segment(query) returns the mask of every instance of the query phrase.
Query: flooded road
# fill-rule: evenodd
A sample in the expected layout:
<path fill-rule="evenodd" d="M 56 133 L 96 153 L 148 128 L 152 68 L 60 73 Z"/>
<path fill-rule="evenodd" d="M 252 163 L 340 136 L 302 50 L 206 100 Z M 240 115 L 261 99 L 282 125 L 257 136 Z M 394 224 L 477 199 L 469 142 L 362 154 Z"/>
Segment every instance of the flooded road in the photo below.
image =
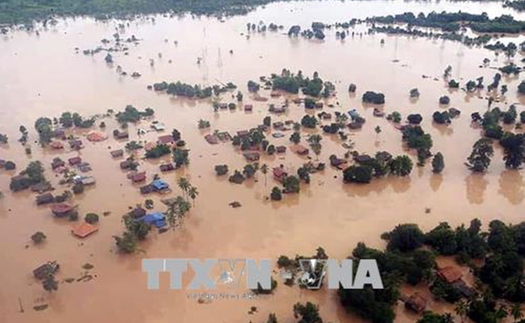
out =
<path fill-rule="evenodd" d="M 41 160 L 46 167 L 46 175 L 61 193 L 58 179 L 50 170 L 50 161 L 59 155 L 63 160 L 78 155 L 91 164 L 97 184 L 73 200 L 82 217 L 89 212 L 101 214 L 99 232 L 84 240 L 75 239 L 69 231 L 77 224 L 52 217 L 48 207 L 36 207 L 33 193 L 9 193 L 9 178 L 16 173 L 0 170 L 0 189 L 6 196 L 0 200 L 0 322 L 263 322 L 271 312 L 276 312 L 280 322 L 293 322 L 293 303 L 311 301 L 319 305 L 323 320 L 333 322 L 360 322 L 339 307 L 336 294 L 325 290 L 315 292 L 286 287 L 280 280 L 275 295 L 251 301 L 218 300 L 206 305 L 186 297 L 186 291 L 169 291 L 169 277 L 162 277 L 160 291 L 146 291 L 146 275 L 141 272 L 141 258 L 276 258 L 280 255 L 311 254 L 321 245 L 331 258 L 345 258 L 360 240 L 374 247 L 383 247 L 380 234 L 403 222 L 417 222 L 425 231 L 443 221 L 456 225 L 478 217 L 486 224 L 496 218 L 515 223 L 522 220 L 524 175 L 518 171 L 505 170 L 499 147 L 487 174 L 475 176 L 463 165 L 481 131 L 471 127 L 470 113 L 487 110 L 487 101 L 475 94 L 448 90 L 441 78 L 444 68 L 452 65 L 452 77 L 463 84 L 482 75 L 487 85 L 497 70 L 479 67 L 485 57 L 491 59 L 491 67 L 504 66 L 506 58 L 480 48 L 468 48 L 456 42 L 376 35 L 337 40 L 332 29 L 323 42 L 289 38 L 280 32 L 253 33 L 247 38 L 246 23 L 283 23 L 285 32 L 292 24 L 308 25 L 313 21 L 332 22 L 407 11 L 455 11 L 468 7 L 470 13 L 488 12 L 491 17 L 510 12 L 498 3 L 404 2 L 399 1 L 341 2 L 274 3 L 244 16 L 220 21 L 204 18 L 144 18 L 129 22 L 120 37 L 138 37 L 139 45 L 130 44 L 129 53 L 113 52 L 114 66 L 105 64 L 104 52 L 88 57 L 81 50 L 98 47 L 102 38 L 111 39 L 120 21 L 96 22 L 91 19 L 65 19 L 39 34 L 16 31 L 0 38 L 0 133 L 7 133 L 11 143 L 0 146 L 0 159 L 13 160 L 22 170 L 30 160 Z M 361 94 L 368 90 L 383 92 L 386 97 L 385 112 L 422 113 L 422 128 L 433 136 L 433 152 L 443 152 L 446 166 L 441 175 L 433 175 L 430 165 L 415 169 L 408 178 L 383 178 L 364 186 L 342 184 L 342 173 L 328 166 L 324 172 L 312 175 L 312 183 L 301 186 L 301 193 L 276 204 L 265 199 L 276 184 L 271 175 L 257 174 L 257 180 L 235 185 L 214 175 L 215 164 L 228 164 L 231 172 L 244 166 L 246 160 L 228 143 L 210 146 L 202 137 L 212 130 L 235 132 L 260 125 L 270 103 L 282 103 L 284 98 L 272 98 L 267 102 L 256 102 L 246 89 L 247 81 L 279 72 L 284 68 L 310 75 L 316 70 L 322 79 L 336 84 L 337 96 L 325 101 L 336 106 L 323 109 L 328 112 L 356 109 L 368 120 L 361 130 L 349 135 L 359 152 L 372 154 L 383 149 L 395 155 L 406 153 L 401 142 L 401 134 L 386 119 L 373 117 L 373 108 L 361 104 Z M 105 113 L 107 109 L 122 110 L 127 104 L 155 110 L 156 119 L 180 131 L 190 150 L 190 165 L 186 169 L 161 175 L 177 192 L 176 179 L 185 175 L 201 192 L 182 229 L 149 236 L 135 256 L 117 255 L 112 236 L 122 233 L 121 215 L 146 198 L 129 181 L 109 152 L 126 144 L 111 138 L 117 122 L 106 118 L 108 140 L 96 144 L 84 140 L 84 150 L 59 152 L 40 149 L 33 141 L 37 139 L 33 126 L 38 116 L 59 117 L 63 111 L 79 112 L 83 117 Z M 233 81 L 244 94 L 244 103 L 254 103 L 254 112 L 213 110 L 210 101 L 174 98 L 145 89 L 148 85 L 165 80 L 210 85 Z M 49 295 L 31 275 L 32 270 L 47 260 L 56 260 L 61 264 L 59 291 Z M 432 112 L 443 109 L 437 99 L 445 93 L 463 114 L 446 127 L 432 124 Z M 263 157 L 261 161 L 272 166 L 284 165 L 293 172 L 306 161 L 289 151 L 284 156 Z M 514 102 L 522 112 L 524 99 L 517 96 L 518 78 L 502 78 L 509 88 L 505 101 L 493 105 L 505 110 Z M 338 138 L 324 135 L 320 160 L 328 163 L 330 154 L 341 156 L 346 152 Z M 27 157 L 22 146 L 16 141 L 20 124 L 29 128 L 32 156 Z M 285 116 L 272 116 L 272 121 L 299 120 L 307 112 L 293 103 Z M 93 263 L 95 278 L 88 282 L 61 282 L 83 275 L 82 264 Z M 158 162 L 140 161 L 150 180 L 158 172 Z M 48 240 L 41 246 L 33 246 L 29 237 L 36 231 L 45 232 Z M 415 321 L 399 305 L 396 322 Z M 131 140 L 137 139 L 136 128 L 149 128 L 149 121 L 130 127 Z M 415 103 L 409 100 L 409 89 L 417 87 L 422 95 Z M 202 118 L 211 122 L 210 131 L 198 130 L 197 123 Z M 284 138 L 270 138 L 271 143 L 288 145 L 289 131 Z M 156 210 L 164 211 L 160 196 L 152 195 Z M 155 141 L 159 134 L 149 132 L 141 140 Z M 32 307 L 43 302 L 50 307 L 38 313 Z M 349 83 L 357 84 L 356 96 L 347 93 Z M 120 77 L 114 69 L 119 64 L 129 75 Z M 238 200 L 243 206 L 234 210 L 228 203 Z M 129 76 L 135 70 L 143 75 L 135 80 Z M 226 94 L 221 102 L 236 102 Z M 255 314 L 248 314 L 252 305 L 259 309 Z M 382 132 L 376 136 L 375 127 L 380 125 Z M 269 91 L 260 91 L 263 96 L 270 97 Z"/>

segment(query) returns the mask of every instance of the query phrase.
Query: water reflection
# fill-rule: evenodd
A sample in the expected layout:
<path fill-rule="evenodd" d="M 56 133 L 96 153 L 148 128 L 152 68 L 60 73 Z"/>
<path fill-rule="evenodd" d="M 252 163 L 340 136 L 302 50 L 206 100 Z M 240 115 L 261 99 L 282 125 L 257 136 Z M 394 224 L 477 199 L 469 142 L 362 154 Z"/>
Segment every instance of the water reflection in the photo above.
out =
<path fill-rule="evenodd" d="M 515 205 L 523 202 L 525 195 L 523 188 L 524 183 L 522 174 L 516 170 L 505 170 L 501 172 L 498 180 L 499 186 L 498 193 L 506 198 L 511 204 Z"/>
<path fill-rule="evenodd" d="M 482 204 L 484 201 L 484 196 L 488 183 L 483 174 L 472 173 L 465 178 L 466 187 L 467 199 L 471 204 Z"/>
<path fill-rule="evenodd" d="M 433 174 L 430 178 L 430 179 L 429 183 L 431 188 L 434 192 L 438 191 L 443 181 L 443 175 L 441 174 Z"/>

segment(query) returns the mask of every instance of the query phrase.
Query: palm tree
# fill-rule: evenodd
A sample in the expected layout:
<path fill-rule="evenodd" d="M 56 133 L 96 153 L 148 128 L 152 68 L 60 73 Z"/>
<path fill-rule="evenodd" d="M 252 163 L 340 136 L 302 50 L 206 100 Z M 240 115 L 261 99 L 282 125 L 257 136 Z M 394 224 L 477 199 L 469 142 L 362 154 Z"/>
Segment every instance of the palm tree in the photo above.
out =
<path fill-rule="evenodd" d="M 260 168 L 261 172 L 264 174 L 265 178 L 265 188 L 267 185 L 267 181 L 268 165 L 266 164 L 262 164 Z"/>
<path fill-rule="evenodd" d="M 317 134 L 312 134 L 314 135 L 310 135 L 307 140 L 309 143 L 312 149 L 316 155 L 317 160 L 318 158 L 318 157 L 321 151 L 321 147 L 322 147 L 320 142 L 322 141 L 322 137 L 321 136 Z"/>
<path fill-rule="evenodd" d="M 523 318 L 523 315 L 521 307 L 521 303 L 518 302 L 518 303 L 513 304 L 512 308 L 511 309 L 511 313 L 515 321 L 516 322 Z"/>
<path fill-rule="evenodd" d="M 187 199 L 187 194 L 189 189 L 191 185 L 188 179 L 184 177 L 180 177 L 177 183 L 179 187 L 182 191 L 185 198 Z"/>
<path fill-rule="evenodd" d="M 500 322 L 504 320 L 508 315 L 508 314 L 504 306 L 502 304 L 495 313 L 495 317 L 494 317 L 496 322 Z"/>
<path fill-rule="evenodd" d="M 457 315 L 461 318 L 461 322 L 464 322 L 465 317 L 469 309 L 469 306 L 465 301 L 461 300 L 456 304 L 456 306 L 454 310 Z"/>
<path fill-rule="evenodd" d="M 171 228 L 174 229 L 182 220 L 185 216 L 187 212 L 191 209 L 191 205 L 181 196 L 177 196 L 174 202 L 169 205 L 166 213 L 166 217 Z"/>
<path fill-rule="evenodd" d="M 195 200 L 199 193 L 196 187 L 190 185 L 189 189 L 188 190 L 188 194 L 191 199 L 192 199 L 193 205 L 194 207 L 195 205 Z"/>

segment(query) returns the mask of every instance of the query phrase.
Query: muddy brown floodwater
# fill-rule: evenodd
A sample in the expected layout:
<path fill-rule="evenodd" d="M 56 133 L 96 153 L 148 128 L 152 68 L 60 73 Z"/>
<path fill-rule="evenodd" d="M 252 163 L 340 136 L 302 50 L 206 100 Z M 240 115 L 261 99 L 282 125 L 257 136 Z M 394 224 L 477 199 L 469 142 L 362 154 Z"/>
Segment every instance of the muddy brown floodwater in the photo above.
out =
<path fill-rule="evenodd" d="M 491 66 L 502 66 L 506 59 L 480 48 L 468 48 L 454 42 L 374 35 L 336 40 L 333 29 L 322 42 L 288 38 L 279 32 L 245 36 L 246 22 L 284 23 L 286 30 L 292 23 L 308 24 L 314 20 L 331 22 L 404 11 L 460 10 L 466 3 L 430 2 L 320 2 L 273 4 L 242 17 L 231 18 L 222 23 L 214 19 L 183 17 L 133 20 L 122 33 L 125 38 L 134 35 L 142 41 L 137 45 L 130 45 L 129 54 L 114 53 L 115 66 L 107 67 L 103 53 L 84 57 L 82 50 L 96 47 L 102 38 L 111 38 L 119 21 L 99 22 L 86 18 L 60 20 L 56 26 L 41 30 L 39 35 L 22 31 L 12 32 L 0 39 L 0 133 L 7 133 L 11 143 L 0 147 L 0 159 L 14 160 L 22 170 L 30 160 L 43 160 L 47 176 L 61 193 L 61 189 L 49 166 L 53 157 L 67 158 L 78 155 L 91 164 L 97 185 L 73 199 L 81 214 L 111 212 L 109 216 L 101 216 L 99 232 L 84 240 L 75 239 L 70 232 L 75 223 L 53 218 L 48 207 L 36 207 L 33 193 L 9 193 L 9 179 L 14 173 L 0 170 L 0 190 L 6 194 L 0 202 L 0 322 L 262 322 L 274 311 L 281 322 L 293 322 L 292 304 L 309 300 L 320 305 L 321 316 L 328 322 L 360 322 L 339 307 L 336 293 L 323 290 L 315 292 L 286 287 L 281 282 L 273 296 L 254 300 L 218 300 L 205 305 L 186 297 L 186 292 L 168 290 L 169 278 L 163 275 L 160 291 L 147 291 L 145 274 L 140 271 L 142 257 L 211 258 L 276 258 L 280 255 L 311 254 L 321 245 L 332 258 L 345 258 L 360 240 L 374 247 L 384 247 L 379 235 L 399 223 L 414 222 L 426 230 L 445 220 L 456 226 L 478 216 L 485 224 L 496 218 L 515 223 L 522 220 L 524 192 L 522 172 L 505 170 L 499 148 L 486 175 L 472 175 L 463 164 L 481 131 L 470 126 L 470 113 L 487 109 L 486 99 L 459 91 L 449 91 L 440 78 L 446 66 L 452 65 L 452 77 L 464 82 L 481 76 L 490 81 L 496 70 L 478 67 L 486 56 L 492 60 Z M 372 117 L 373 108 L 362 105 L 361 96 L 365 90 L 382 91 L 386 96 L 385 112 L 422 113 L 424 130 L 432 135 L 435 151 L 444 153 L 446 166 L 443 174 L 434 176 L 429 165 L 414 170 L 409 178 L 381 178 L 366 186 L 343 185 L 341 173 L 331 168 L 312 176 L 311 184 L 302 186 L 301 194 L 287 197 L 280 203 L 270 203 L 265 198 L 276 183 L 268 174 L 267 185 L 262 174 L 240 186 L 214 176 L 214 165 L 226 163 L 232 170 L 244 166 L 244 158 L 228 144 L 208 145 L 203 138 L 205 133 L 197 128 L 198 119 L 209 119 L 213 129 L 233 132 L 259 125 L 267 112 L 268 103 L 281 103 L 285 98 L 274 98 L 267 102 L 255 102 L 245 87 L 248 80 L 279 71 L 284 68 L 310 75 L 315 71 L 336 85 L 338 96 L 325 101 L 336 105 L 333 109 L 325 107 L 325 111 L 346 111 L 355 107 L 367 120 L 362 130 L 350 134 L 358 151 L 371 154 L 383 149 L 395 154 L 404 154 L 400 133 L 385 119 Z M 182 228 L 159 235 L 154 233 L 139 247 L 144 251 L 128 256 L 117 255 L 112 236 L 122 232 L 121 216 L 132 206 L 145 200 L 130 183 L 108 151 L 126 145 L 111 138 L 111 131 L 117 127 L 116 122 L 106 118 L 108 141 L 93 144 L 84 139 L 85 148 L 79 152 L 41 150 L 37 145 L 33 122 L 40 116 L 58 117 L 66 109 L 88 117 L 110 109 L 121 110 L 129 103 L 140 109 L 151 107 L 168 129 L 177 128 L 189 145 L 191 163 L 186 169 L 162 176 L 175 188 L 178 177 L 186 175 L 201 193 Z M 244 103 L 254 103 L 254 110 L 250 115 L 241 110 L 213 112 L 210 102 L 176 99 L 146 90 L 146 85 L 165 80 L 204 84 L 233 81 L 245 93 Z M 49 295 L 31 275 L 33 268 L 50 259 L 61 263 L 59 291 Z M 440 109 L 437 98 L 446 94 L 451 97 L 451 106 L 463 112 L 449 127 L 432 125 L 431 114 Z M 327 161 L 330 154 L 342 155 L 345 151 L 337 137 L 324 136 L 320 160 Z M 284 157 L 262 157 L 271 166 L 282 164 L 294 171 L 305 161 L 288 151 Z M 519 78 L 503 78 L 509 89 L 501 109 L 515 102 L 521 112 L 523 100 L 516 95 Z M 498 3 L 467 3 L 472 14 L 486 11 L 492 16 L 510 12 Z M 15 141 L 21 124 L 29 128 L 32 157 L 25 156 L 24 148 Z M 93 281 L 66 283 L 62 280 L 81 276 L 86 262 L 93 264 Z M 286 115 L 273 117 L 273 121 L 302 118 L 306 111 L 293 103 Z M 35 248 L 28 238 L 36 231 L 42 231 L 49 237 L 43 245 Z M 157 162 L 140 162 L 149 179 L 159 170 Z M 396 322 L 410 322 L 416 320 L 399 305 Z M 418 101 L 410 102 L 407 91 L 417 86 L 422 94 Z M 117 76 L 116 64 L 129 73 L 140 72 L 142 77 Z M 129 128 L 133 140 L 138 127 L 149 128 L 148 121 Z M 284 138 L 271 139 L 271 143 L 288 145 L 289 132 Z M 358 84 L 355 97 L 346 91 L 350 83 Z M 35 312 L 32 307 L 45 302 L 50 308 Z M 156 210 L 163 211 L 159 196 L 153 195 Z M 227 204 L 238 200 L 243 206 L 234 210 Z M 156 140 L 158 133 L 147 133 L 142 139 Z M 259 308 L 256 314 L 248 315 L 251 305 Z M 432 309 L 443 309 L 443 304 L 431 304 Z M 383 130 L 378 136 L 373 130 L 377 125 Z M 222 102 L 235 101 L 226 94 Z"/>

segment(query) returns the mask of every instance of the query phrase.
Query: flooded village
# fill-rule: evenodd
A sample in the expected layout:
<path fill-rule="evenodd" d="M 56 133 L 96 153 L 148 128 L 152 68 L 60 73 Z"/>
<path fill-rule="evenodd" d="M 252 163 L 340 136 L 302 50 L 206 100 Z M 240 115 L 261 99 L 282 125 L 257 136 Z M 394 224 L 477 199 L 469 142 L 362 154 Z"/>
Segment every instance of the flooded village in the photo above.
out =
<path fill-rule="evenodd" d="M 519 322 L 525 314 L 523 272 L 525 226 L 522 215 L 525 195 L 522 163 L 525 159 L 525 86 L 523 76 L 525 15 L 516 4 L 506 5 L 502 2 L 288 1 L 267 3 L 241 15 L 207 16 L 188 13 L 139 15 L 132 18 L 56 17 L 24 26 L 3 25 L 0 37 L 0 198 L 0 322 L 391 322 Z M 221 289 L 217 292 L 243 295 L 236 299 L 211 299 L 182 290 L 170 290 L 170 275 L 161 275 L 160 290 L 148 290 L 142 258 L 182 258 L 273 259 L 272 291 Z M 377 259 L 385 290 L 308 290 L 296 278 L 299 258 Z M 282 271 L 293 273 L 285 280 Z"/>

